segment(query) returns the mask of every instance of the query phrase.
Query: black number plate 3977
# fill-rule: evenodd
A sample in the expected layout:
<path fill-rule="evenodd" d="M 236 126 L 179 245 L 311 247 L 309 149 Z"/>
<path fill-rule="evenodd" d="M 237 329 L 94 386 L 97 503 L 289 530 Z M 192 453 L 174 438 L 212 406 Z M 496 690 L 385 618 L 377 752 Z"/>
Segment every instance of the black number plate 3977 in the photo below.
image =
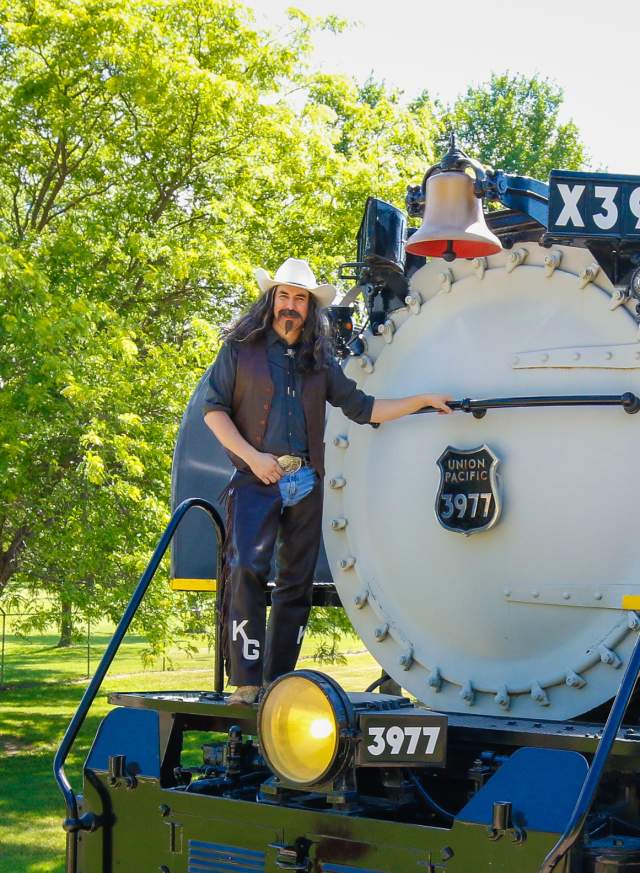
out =
<path fill-rule="evenodd" d="M 364 765 L 397 766 L 421 766 L 443 767 L 446 763 L 447 731 L 447 717 L 437 713 L 423 713 L 408 714 L 390 711 L 390 712 L 360 716 L 361 740 L 358 747 L 357 762 Z"/>
<path fill-rule="evenodd" d="M 496 469 L 500 460 L 488 446 L 484 445 L 473 449 L 464 449 L 448 446 L 437 461 L 441 476 L 435 506 L 436 516 L 440 524 L 447 530 L 464 534 L 466 536 L 488 530 L 495 525 L 499 517 L 501 508 Z"/>

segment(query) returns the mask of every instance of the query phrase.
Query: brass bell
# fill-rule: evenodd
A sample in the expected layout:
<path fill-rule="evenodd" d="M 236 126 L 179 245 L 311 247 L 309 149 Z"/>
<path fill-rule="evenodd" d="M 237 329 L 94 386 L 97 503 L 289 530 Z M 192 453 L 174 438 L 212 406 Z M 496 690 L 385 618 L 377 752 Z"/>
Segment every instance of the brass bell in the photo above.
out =
<path fill-rule="evenodd" d="M 502 250 L 502 243 L 490 230 L 486 224 L 482 208 L 482 198 L 475 195 L 473 179 L 466 172 L 456 170 L 432 173 L 425 181 L 425 206 L 422 225 L 407 241 L 405 248 L 407 253 L 421 256 L 440 257 L 450 262 L 457 257 L 472 258 L 494 254 Z"/>

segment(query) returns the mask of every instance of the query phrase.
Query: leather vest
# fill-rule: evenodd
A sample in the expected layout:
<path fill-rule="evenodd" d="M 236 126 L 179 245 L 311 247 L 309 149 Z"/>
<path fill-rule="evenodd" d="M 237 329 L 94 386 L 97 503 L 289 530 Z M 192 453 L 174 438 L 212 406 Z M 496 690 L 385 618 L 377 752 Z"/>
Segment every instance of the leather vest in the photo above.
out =
<path fill-rule="evenodd" d="M 268 362 L 266 341 L 264 337 L 252 343 L 237 343 L 238 353 L 231 417 L 240 434 L 257 450 L 262 451 L 267 422 L 271 407 L 274 389 Z M 327 384 L 327 370 L 303 374 L 302 402 L 309 446 L 310 462 L 320 477 L 324 477 L 324 433 Z M 240 458 L 229 452 L 232 461 L 239 470 L 247 470 L 248 466 Z"/>

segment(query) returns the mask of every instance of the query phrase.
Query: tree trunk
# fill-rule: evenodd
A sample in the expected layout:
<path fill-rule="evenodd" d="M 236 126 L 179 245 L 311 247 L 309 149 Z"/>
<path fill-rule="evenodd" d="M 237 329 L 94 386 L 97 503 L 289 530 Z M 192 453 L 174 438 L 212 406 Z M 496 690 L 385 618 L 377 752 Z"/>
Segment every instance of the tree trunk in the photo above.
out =
<path fill-rule="evenodd" d="M 72 611 L 72 607 L 70 602 L 66 600 L 62 600 L 61 604 L 60 623 L 60 637 L 57 646 L 59 648 L 71 647 L 73 632 Z"/>
<path fill-rule="evenodd" d="M 26 545 L 27 539 L 31 532 L 28 524 L 22 524 L 14 532 L 8 546 L 4 551 L 0 547 L 0 595 L 2 594 L 13 574 L 17 571 L 19 558 Z"/>

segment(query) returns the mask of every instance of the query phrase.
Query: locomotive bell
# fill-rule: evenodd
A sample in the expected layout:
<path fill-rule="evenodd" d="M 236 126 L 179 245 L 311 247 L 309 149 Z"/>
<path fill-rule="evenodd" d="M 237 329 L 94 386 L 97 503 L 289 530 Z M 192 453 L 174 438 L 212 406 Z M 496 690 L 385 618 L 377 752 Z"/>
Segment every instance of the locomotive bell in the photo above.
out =
<path fill-rule="evenodd" d="M 485 221 L 482 206 L 482 198 L 475 195 L 473 179 L 464 171 L 455 170 L 432 173 L 425 181 L 425 206 L 422 226 L 408 239 L 405 249 L 407 253 L 423 256 L 440 257 L 450 262 L 457 257 L 472 258 L 494 254 L 502 250 L 501 242 L 490 230 Z"/>

